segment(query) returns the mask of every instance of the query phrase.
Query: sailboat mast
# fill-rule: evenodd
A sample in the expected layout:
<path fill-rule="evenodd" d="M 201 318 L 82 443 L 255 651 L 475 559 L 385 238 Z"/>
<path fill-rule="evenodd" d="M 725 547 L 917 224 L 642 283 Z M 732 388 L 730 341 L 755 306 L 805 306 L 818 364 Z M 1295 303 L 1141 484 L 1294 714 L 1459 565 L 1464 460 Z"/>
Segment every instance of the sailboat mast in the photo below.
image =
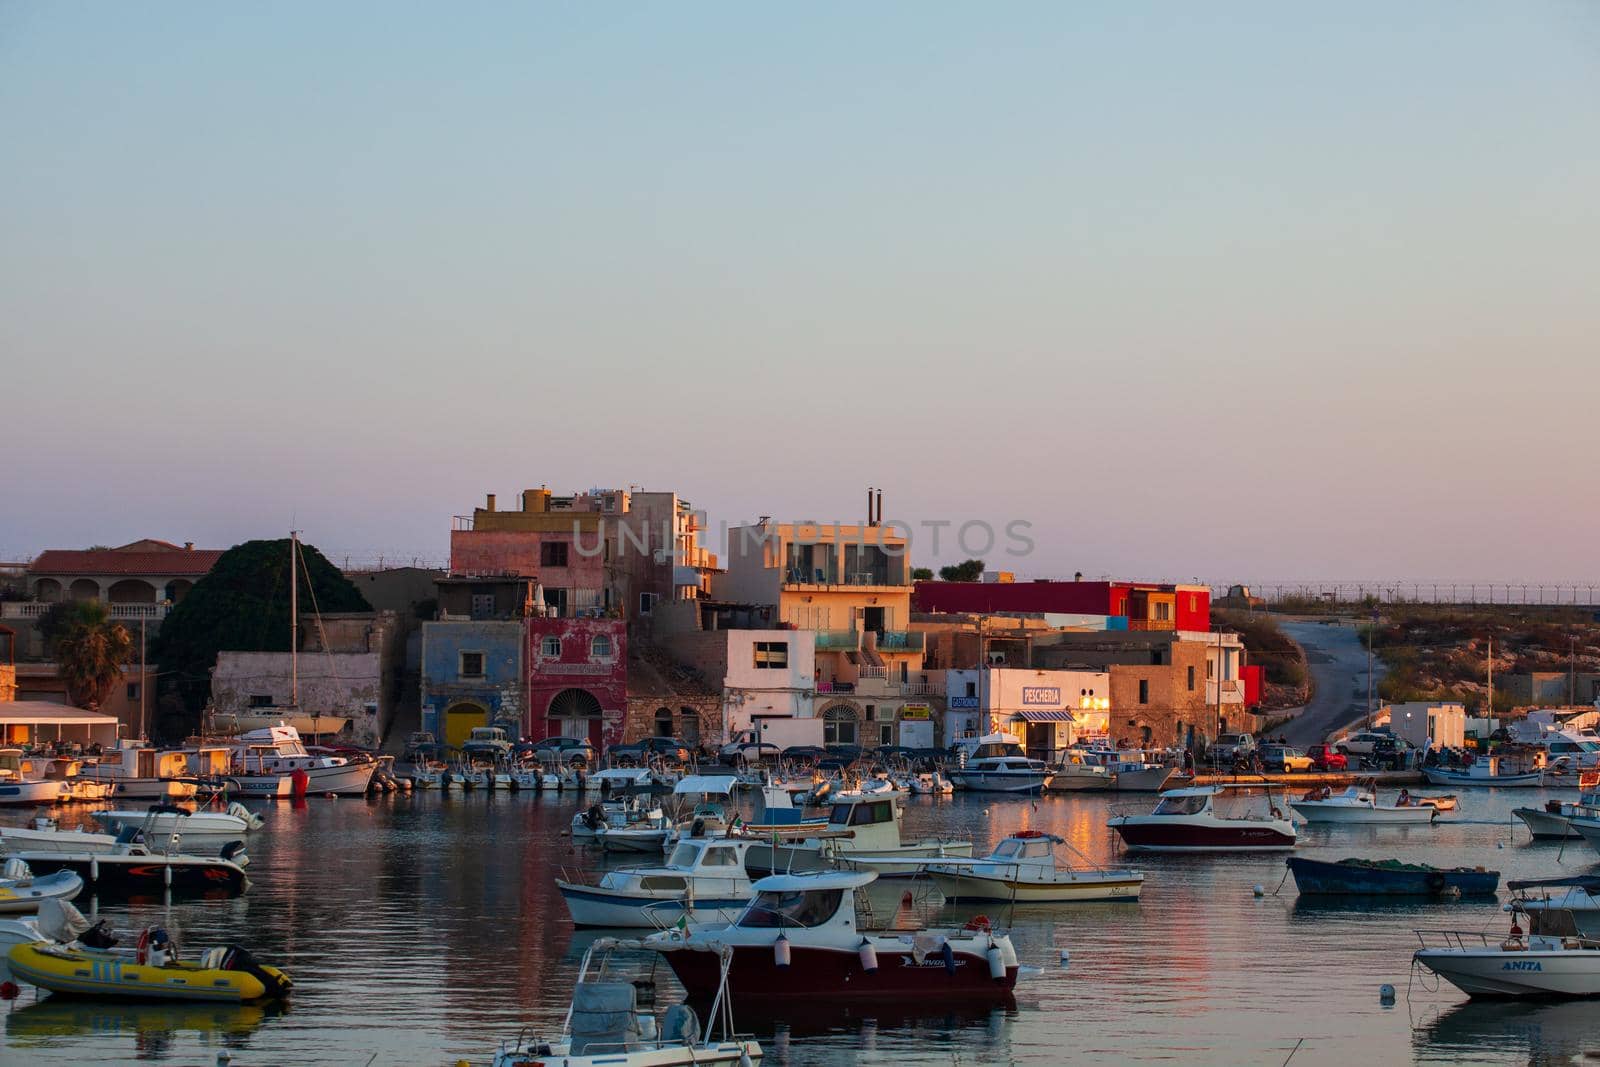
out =
<path fill-rule="evenodd" d="M 298 602 L 297 597 L 298 575 L 298 550 L 297 531 L 291 530 L 290 562 L 291 632 L 291 706 L 298 707 L 298 673 L 297 654 L 298 632 Z"/>
<path fill-rule="evenodd" d="M 1487 643 L 1488 656 L 1486 665 L 1487 669 L 1487 687 L 1485 717 L 1492 718 L 1494 713 L 1493 708 L 1493 642 L 1491 636 Z"/>

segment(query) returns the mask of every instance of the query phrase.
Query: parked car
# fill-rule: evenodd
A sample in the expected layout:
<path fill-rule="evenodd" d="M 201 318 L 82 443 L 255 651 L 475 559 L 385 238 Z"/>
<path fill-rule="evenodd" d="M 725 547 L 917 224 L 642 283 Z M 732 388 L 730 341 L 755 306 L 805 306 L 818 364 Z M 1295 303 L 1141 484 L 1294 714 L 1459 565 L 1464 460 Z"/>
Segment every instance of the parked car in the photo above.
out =
<path fill-rule="evenodd" d="M 1249 756 L 1254 754 L 1256 747 L 1253 737 L 1246 732 L 1236 734 L 1220 734 L 1209 748 L 1209 758 L 1215 763 L 1230 763 L 1242 756 Z"/>
<path fill-rule="evenodd" d="M 1269 771 L 1281 773 L 1308 772 L 1313 768 L 1313 759 L 1291 746 L 1280 744 L 1271 744 L 1260 747 L 1260 754 L 1264 764 Z"/>
<path fill-rule="evenodd" d="M 1379 731 L 1362 731 L 1337 740 L 1335 746 L 1337 750 L 1348 755 L 1371 755 L 1379 741 L 1393 741 L 1393 735 Z"/>
<path fill-rule="evenodd" d="M 653 755 L 681 763 L 690 763 L 692 758 L 692 748 L 682 739 L 673 737 L 650 737 L 631 744 L 613 746 L 607 750 L 607 757 L 614 766 L 636 766 L 644 763 Z"/>
<path fill-rule="evenodd" d="M 1330 746 L 1325 744 L 1318 744 L 1310 747 L 1306 754 L 1311 761 L 1313 770 L 1324 772 L 1347 770 L 1349 761 L 1346 756 Z"/>
<path fill-rule="evenodd" d="M 598 752 L 593 744 L 586 739 L 561 736 L 547 738 L 530 746 L 519 745 L 517 750 L 529 752 L 542 759 L 554 759 L 561 764 L 592 768 L 598 764 Z"/>

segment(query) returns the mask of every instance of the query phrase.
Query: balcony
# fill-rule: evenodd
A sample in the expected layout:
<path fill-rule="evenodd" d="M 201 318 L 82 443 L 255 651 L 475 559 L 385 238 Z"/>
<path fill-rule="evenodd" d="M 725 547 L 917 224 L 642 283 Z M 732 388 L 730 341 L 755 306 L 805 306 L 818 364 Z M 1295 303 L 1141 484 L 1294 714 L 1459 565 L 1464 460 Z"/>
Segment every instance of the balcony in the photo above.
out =
<path fill-rule="evenodd" d="M 858 631 L 852 629 L 848 630 L 822 630 L 814 631 L 814 649 L 819 652 L 834 651 L 855 651 L 859 648 L 860 640 Z"/>
<path fill-rule="evenodd" d="M 108 603 L 110 618 L 115 621 L 160 621 L 170 612 L 170 605 L 163 603 Z M 0 602 L 0 618 L 38 620 L 48 613 L 56 602 L 34 601 L 9 602 Z"/>
<path fill-rule="evenodd" d="M 1130 618 L 1128 622 L 1129 631 L 1175 631 L 1175 621 L 1169 619 L 1140 619 Z"/>
<path fill-rule="evenodd" d="M 897 652 L 923 652 L 925 647 L 925 636 L 924 632 L 898 631 L 881 631 L 877 638 L 877 647 L 880 651 Z"/>
<path fill-rule="evenodd" d="M 855 572 L 837 572 L 829 568 L 818 568 L 808 571 L 791 567 L 783 573 L 783 588 L 788 591 L 803 591 L 897 589 L 909 591 L 911 587 L 909 581 L 902 581 L 882 572 L 863 571 Z"/>

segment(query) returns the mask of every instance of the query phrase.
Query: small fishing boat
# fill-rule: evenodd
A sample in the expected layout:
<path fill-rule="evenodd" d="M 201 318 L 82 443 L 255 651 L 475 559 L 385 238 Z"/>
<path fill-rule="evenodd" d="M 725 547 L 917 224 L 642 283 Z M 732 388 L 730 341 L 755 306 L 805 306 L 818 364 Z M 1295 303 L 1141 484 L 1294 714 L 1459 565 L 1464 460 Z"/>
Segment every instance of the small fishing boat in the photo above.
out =
<path fill-rule="evenodd" d="M 1001 841 L 989 856 L 979 859 L 929 864 L 925 869 L 947 899 L 954 902 L 996 901 L 1022 903 L 1052 903 L 1115 900 L 1137 902 L 1142 886 L 1143 874 L 1134 870 L 1097 867 L 1057 867 L 1055 848 L 1065 845 L 1064 838 L 1033 830 L 1017 832 Z"/>
<path fill-rule="evenodd" d="M 1525 764 L 1497 754 L 1477 757 L 1465 767 L 1428 767 L 1423 771 L 1432 785 L 1460 787 L 1535 788 L 1543 785 L 1543 773 L 1537 769 L 1524 769 Z"/>
<path fill-rule="evenodd" d="M 46 941 L 14 945 L 7 955 L 13 977 L 61 996 L 71 994 L 107 998 L 244 1002 L 288 997 L 293 982 L 281 970 L 258 962 L 245 949 L 235 946 L 209 949 L 193 962 L 179 960 L 175 944 L 158 928 L 146 931 L 134 952 L 90 948 L 79 943 L 64 944 Z"/>
<path fill-rule="evenodd" d="M 709 998 L 725 985 L 738 1002 L 859 1001 L 889 1000 L 1003 1002 L 1011 996 L 1020 968 L 1010 936 L 994 930 L 985 919 L 975 919 L 962 929 L 863 931 L 856 913 L 856 892 L 876 879 L 874 872 L 825 871 L 767 876 L 754 884 L 755 896 L 732 926 L 674 928 L 648 937 L 644 945 L 659 951 L 692 997 Z"/>
<path fill-rule="evenodd" d="M 1513 809 L 1513 814 L 1524 822 L 1535 839 L 1560 839 L 1581 837 L 1580 833 L 1571 824 L 1572 818 L 1600 819 L 1600 772 L 1585 769 L 1580 776 L 1580 796 L 1575 803 L 1551 799 L 1542 809 L 1523 807 Z"/>
<path fill-rule="evenodd" d="M 299 732 L 294 726 L 278 725 L 243 733 L 231 743 L 235 769 L 230 777 L 238 779 L 246 795 L 281 795 L 280 779 L 291 778 L 298 772 L 305 774 L 307 795 L 364 795 L 379 765 L 373 759 L 309 753 L 303 743 Z"/>
<path fill-rule="evenodd" d="M 687 915 L 688 922 L 732 921 L 754 893 L 744 866 L 744 854 L 752 842 L 736 839 L 710 838 L 680 840 L 664 865 L 622 868 L 605 873 L 595 886 L 559 879 L 555 880 L 576 926 L 587 927 L 664 929 Z"/>
<path fill-rule="evenodd" d="M 1367 785 L 1353 785 L 1338 793 L 1333 793 L 1326 787 L 1312 790 L 1298 799 L 1288 801 L 1291 807 L 1309 823 L 1342 824 L 1429 824 L 1438 816 L 1437 806 L 1416 804 L 1404 789 L 1395 804 L 1379 804 L 1375 789 Z"/>
<path fill-rule="evenodd" d="M 594 843 L 599 845 L 603 851 L 619 853 L 661 853 L 673 823 L 657 806 L 640 818 L 621 826 L 603 826 L 594 832 Z"/>
<path fill-rule="evenodd" d="M 145 799 L 173 801 L 191 798 L 199 791 L 199 783 L 190 767 L 190 753 L 174 750 L 158 750 L 141 741 L 123 739 L 118 747 L 103 754 L 95 762 L 86 764 L 81 773 L 84 779 L 112 786 L 112 796 L 128 800 Z"/>
<path fill-rule="evenodd" d="M 1162 753 L 1139 750 L 1120 750 L 1102 745 L 1092 746 L 1085 745 L 1069 748 L 1047 787 L 1049 792 L 1074 791 L 1158 792 L 1178 769 Z"/>
<path fill-rule="evenodd" d="M 83 885 L 81 878 L 70 872 L 57 872 L 37 877 L 25 861 L 14 857 L 7 860 L 0 870 L 0 914 L 26 914 L 36 912 L 44 900 L 71 900 L 81 892 Z"/>
<path fill-rule="evenodd" d="M 493 1059 L 493 1067 L 542 1067 L 558 1063 L 565 1067 L 752 1067 L 761 1063 L 764 1051 L 757 1040 L 735 1038 L 727 982 L 731 954 L 721 959 L 719 980 L 704 1028 L 689 1004 L 672 1005 L 659 1019 L 652 1011 L 641 1010 L 636 983 L 622 979 L 606 980 L 606 962 L 613 950 L 643 948 L 643 942 L 600 938 L 585 952 L 570 1006 L 559 1035 L 548 1039 L 536 1035 L 502 1046 Z M 601 959 L 597 976 L 590 978 L 591 964 L 598 953 Z M 712 1036 L 720 1029 L 722 1038 Z"/>
<path fill-rule="evenodd" d="M 1512 926 L 1505 938 L 1497 941 L 1483 930 L 1416 930 L 1422 948 L 1413 953 L 1413 964 L 1425 967 L 1474 998 L 1571 998 L 1600 996 L 1600 940 L 1574 935 L 1525 934 L 1516 917 L 1520 909 L 1513 904 Z"/>
<path fill-rule="evenodd" d="M 1299 892 L 1304 895 L 1388 895 L 1415 896 L 1492 895 L 1497 891 L 1501 873 L 1480 868 L 1438 868 L 1422 864 L 1405 864 L 1395 860 L 1380 861 L 1353 859 L 1331 862 L 1296 856 L 1285 861 L 1294 878 Z"/>
<path fill-rule="evenodd" d="M 948 796 L 954 794 L 954 784 L 938 770 L 930 772 L 924 772 L 917 774 L 910 779 L 908 784 L 910 792 L 914 795 Z"/>
<path fill-rule="evenodd" d="M 1174 852 L 1287 850 L 1295 847 L 1297 835 L 1294 825 L 1273 802 L 1270 787 L 1221 785 L 1181 788 L 1164 793 L 1153 811 L 1149 815 L 1112 817 L 1106 825 L 1116 830 L 1130 850 Z"/>

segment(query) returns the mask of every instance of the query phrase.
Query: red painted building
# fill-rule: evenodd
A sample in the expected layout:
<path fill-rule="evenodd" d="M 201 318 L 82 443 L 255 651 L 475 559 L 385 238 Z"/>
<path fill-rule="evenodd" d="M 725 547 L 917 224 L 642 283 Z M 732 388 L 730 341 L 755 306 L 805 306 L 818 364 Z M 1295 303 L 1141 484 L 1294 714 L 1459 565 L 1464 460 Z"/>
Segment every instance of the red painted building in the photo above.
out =
<path fill-rule="evenodd" d="M 585 738 L 601 749 L 621 742 L 627 705 L 627 667 L 626 624 L 623 619 L 599 617 L 532 617 L 527 619 L 527 707 L 524 734 L 535 740 L 558 735 Z"/>
<path fill-rule="evenodd" d="M 1128 629 L 1206 631 L 1210 629 L 1210 590 L 1206 586 L 1126 582 L 1052 581 L 1020 582 L 959 582 L 925 581 L 915 583 L 911 610 L 924 613 L 1015 614 L 1068 614 L 1097 615 L 1127 619 Z"/>

